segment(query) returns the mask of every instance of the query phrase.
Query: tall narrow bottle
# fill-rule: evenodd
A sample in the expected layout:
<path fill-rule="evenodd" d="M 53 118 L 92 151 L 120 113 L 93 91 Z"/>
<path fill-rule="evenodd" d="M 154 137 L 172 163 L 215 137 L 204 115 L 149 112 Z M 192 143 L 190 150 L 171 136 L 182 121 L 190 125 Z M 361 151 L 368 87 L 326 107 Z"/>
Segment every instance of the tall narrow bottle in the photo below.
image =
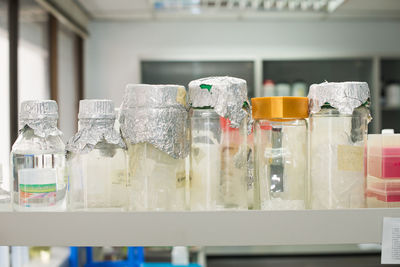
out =
<path fill-rule="evenodd" d="M 12 183 L 13 201 L 13 208 L 18 211 L 61 211 L 65 209 L 67 181 L 65 173 L 65 147 L 61 138 L 62 132 L 57 128 L 58 110 L 57 102 L 50 100 L 22 101 L 19 117 L 19 135 L 16 141 L 12 147 L 11 156 Z"/>
<path fill-rule="evenodd" d="M 245 80 L 232 77 L 209 77 L 189 82 L 189 100 L 191 109 L 189 114 L 191 126 L 191 150 L 190 157 L 191 161 L 190 178 L 190 210 L 247 209 L 248 162 L 250 150 L 247 146 L 248 124 L 250 117 L 249 103 L 247 97 L 247 86 Z"/>
<path fill-rule="evenodd" d="M 67 158 L 69 178 L 69 193 L 68 198 L 69 209 L 74 210 L 123 210 L 127 205 L 127 162 L 126 147 L 119 133 L 114 128 L 115 121 L 116 117 L 114 109 L 114 103 L 110 100 L 81 100 L 79 110 L 79 130 L 71 140 L 67 143 Z"/>

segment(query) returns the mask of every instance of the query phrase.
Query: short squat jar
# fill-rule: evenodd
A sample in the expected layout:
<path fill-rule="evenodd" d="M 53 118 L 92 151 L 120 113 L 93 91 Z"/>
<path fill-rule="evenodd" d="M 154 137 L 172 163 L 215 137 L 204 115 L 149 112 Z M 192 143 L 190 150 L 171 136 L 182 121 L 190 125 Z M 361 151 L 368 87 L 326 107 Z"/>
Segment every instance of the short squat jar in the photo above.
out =
<path fill-rule="evenodd" d="M 81 100 L 79 108 L 79 130 L 71 140 L 67 143 L 67 162 L 69 177 L 69 187 L 68 202 L 70 210 L 75 210 L 96 211 L 100 210 L 113 211 L 120 211 L 127 208 L 127 162 L 126 147 L 119 132 L 114 129 L 115 120 L 116 116 L 113 102 L 110 100 Z"/>
<path fill-rule="evenodd" d="M 66 209 L 67 176 L 65 170 L 65 146 L 61 138 L 62 134 L 57 127 L 58 111 L 58 107 L 56 102 L 51 100 L 40 100 L 36 101 L 26 101 L 22 102 L 19 116 L 19 135 L 16 141 L 12 147 L 11 156 L 11 162 L 13 202 L 13 208 L 17 211 L 62 211 Z"/>
<path fill-rule="evenodd" d="M 248 157 L 247 136 L 247 112 L 242 105 L 248 107 L 246 82 L 244 80 L 230 77 L 211 77 L 193 81 L 189 85 L 189 97 L 191 105 L 190 116 L 191 135 L 190 174 L 190 210 L 247 209 L 247 161 Z M 240 119 L 233 125 L 231 116 L 220 111 L 227 110 L 227 104 L 236 105 L 231 107 L 231 111 L 235 109 Z M 235 101 L 219 103 L 215 100 L 226 98 Z"/>
<path fill-rule="evenodd" d="M 186 91 L 184 86 L 176 85 L 161 85 L 129 84 L 126 89 L 120 113 L 120 123 L 122 135 L 127 144 L 129 160 L 128 168 L 129 174 L 130 210 L 150 210 L 157 211 L 182 210 L 186 209 L 186 174 L 185 159 L 188 155 L 188 135 L 187 131 L 188 113 L 186 106 Z"/>
<path fill-rule="evenodd" d="M 308 99 L 305 97 L 261 97 L 252 99 L 252 115 L 255 121 L 254 129 L 255 139 L 255 177 L 256 198 L 255 203 L 258 203 L 261 209 L 268 210 L 292 210 L 305 209 L 307 204 L 306 197 L 306 179 L 308 171 L 307 156 L 307 123 L 305 119 L 308 117 Z"/>
<path fill-rule="evenodd" d="M 344 82 L 342 83 L 325 83 L 312 85 L 309 92 L 310 106 L 310 179 L 311 189 L 310 200 L 312 209 L 326 209 L 359 208 L 365 207 L 365 196 L 364 155 L 366 147 L 368 124 L 370 120 L 369 109 L 369 91 L 368 84 L 364 82 Z"/>

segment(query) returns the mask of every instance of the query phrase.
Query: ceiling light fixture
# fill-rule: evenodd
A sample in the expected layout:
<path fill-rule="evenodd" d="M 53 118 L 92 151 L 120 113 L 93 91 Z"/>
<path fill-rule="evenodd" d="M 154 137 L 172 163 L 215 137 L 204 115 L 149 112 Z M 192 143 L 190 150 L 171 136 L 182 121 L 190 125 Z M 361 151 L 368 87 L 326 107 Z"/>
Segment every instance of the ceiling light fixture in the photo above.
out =
<path fill-rule="evenodd" d="M 286 11 L 297 12 L 323 12 L 332 13 L 347 0 L 149 0 L 152 4 L 153 9 L 157 11 L 170 10 L 170 11 L 187 10 L 200 10 L 204 11 L 216 9 L 221 10 L 227 10 L 239 8 L 241 10 L 254 10 L 272 12 L 282 12 Z"/>

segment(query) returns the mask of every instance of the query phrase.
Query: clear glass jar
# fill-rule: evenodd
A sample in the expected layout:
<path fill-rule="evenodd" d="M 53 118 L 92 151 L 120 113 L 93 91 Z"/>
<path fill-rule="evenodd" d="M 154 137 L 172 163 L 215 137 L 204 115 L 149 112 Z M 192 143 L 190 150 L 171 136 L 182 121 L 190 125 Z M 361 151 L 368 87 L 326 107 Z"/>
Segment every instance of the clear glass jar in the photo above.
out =
<path fill-rule="evenodd" d="M 161 85 L 129 84 L 126 88 L 119 119 L 122 135 L 127 145 L 128 151 L 128 166 L 130 210 L 166 211 L 185 210 L 187 206 L 186 199 L 186 178 L 187 180 L 185 161 L 188 155 L 188 113 L 186 103 L 186 92 L 185 87 L 178 85 Z"/>
<path fill-rule="evenodd" d="M 229 120 L 219 116 L 212 108 L 192 108 L 189 114 L 191 122 L 191 158 L 190 181 L 190 204 L 191 210 L 243 209 L 247 209 L 247 156 L 248 152 L 247 145 L 247 120 L 244 118 L 239 128 L 231 128 Z"/>
<path fill-rule="evenodd" d="M 128 201 L 127 196 L 127 160 L 126 151 L 118 145 L 112 144 L 102 141 L 97 144 L 91 152 L 87 153 L 67 153 L 69 180 L 69 209 L 74 210 L 124 210 L 127 206 Z"/>
<path fill-rule="evenodd" d="M 259 196 L 261 209 L 270 210 L 286 210 L 305 209 L 306 205 L 306 188 L 307 166 L 307 124 L 305 119 L 289 119 L 285 121 L 261 120 L 255 120 L 256 156 L 255 162 L 257 182 L 259 185 Z"/>
<path fill-rule="evenodd" d="M 16 141 L 12 147 L 11 155 L 11 159 L 13 203 L 13 208 L 18 211 L 61 211 L 66 209 L 66 199 L 67 179 L 65 169 L 65 146 L 61 138 L 61 133 L 57 128 L 57 104 L 53 101 L 26 101 L 21 104 L 20 123 L 20 133 Z"/>
<path fill-rule="evenodd" d="M 261 209 L 268 210 L 291 210 L 306 209 L 307 200 L 306 202 L 307 187 L 306 183 L 308 174 L 307 125 L 306 119 L 308 116 L 308 99 L 304 97 L 261 97 L 263 98 L 252 98 L 254 123 L 255 145 L 255 165 L 256 179 L 255 184 L 257 193 L 255 202 Z"/>
<path fill-rule="evenodd" d="M 176 159 L 164 152 L 159 150 L 152 145 L 147 143 L 131 144 L 128 142 L 129 166 L 129 172 L 131 192 L 130 194 L 131 200 L 131 209 L 136 210 L 163 210 L 167 211 L 176 210 L 184 210 L 186 207 L 186 178 L 185 159 Z"/>
<path fill-rule="evenodd" d="M 366 148 L 368 116 L 369 113 L 367 108 L 363 106 L 356 108 L 351 115 L 342 114 L 336 108 L 326 105 L 317 113 L 310 114 L 310 174 L 311 192 L 310 199 L 312 209 L 360 208 L 365 207 L 365 188 L 364 165 L 364 153 Z"/>
<path fill-rule="evenodd" d="M 127 162 L 126 147 L 119 132 L 114 129 L 115 119 L 116 116 L 112 100 L 93 100 L 81 100 L 79 110 L 79 130 L 71 140 L 67 143 L 67 158 L 69 178 L 69 187 L 68 202 L 70 210 L 98 210 L 117 211 L 126 209 L 128 207 L 127 170 Z"/>
<path fill-rule="evenodd" d="M 247 173 L 248 171 L 247 180 L 247 201 L 248 209 L 253 210 L 251 209 L 255 209 L 260 206 L 259 205 L 255 204 L 256 191 L 255 190 L 255 156 L 254 135 L 254 126 L 252 126 L 252 130 L 251 134 L 247 136 L 247 144 L 248 148 L 247 161 Z"/>

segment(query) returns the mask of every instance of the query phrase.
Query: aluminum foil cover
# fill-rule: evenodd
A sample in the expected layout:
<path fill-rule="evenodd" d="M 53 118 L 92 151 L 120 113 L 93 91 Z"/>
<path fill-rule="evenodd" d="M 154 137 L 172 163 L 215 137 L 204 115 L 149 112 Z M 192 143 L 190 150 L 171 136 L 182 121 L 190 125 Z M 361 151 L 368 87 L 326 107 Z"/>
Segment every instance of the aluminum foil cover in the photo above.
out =
<path fill-rule="evenodd" d="M 187 156 L 189 151 L 188 138 L 188 113 L 186 103 L 186 91 L 184 86 L 178 85 L 159 85 L 132 84 L 127 85 L 120 111 L 120 125 L 123 138 L 127 140 L 132 144 L 145 143 L 151 144 L 160 150 L 175 158 L 183 158 Z"/>
<path fill-rule="evenodd" d="M 34 130 L 35 135 L 45 138 L 49 136 L 57 136 L 62 134 L 60 130 L 57 128 L 58 110 L 58 106 L 56 102 L 52 100 L 29 100 L 21 103 L 19 115 L 19 131 L 21 131 L 27 126 Z"/>
<path fill-rule="evenodd" d="M 238 128 L 244 118 L 248 117 L 248 124 L 251 132 L 252 117 L 251 119 L 251 110 L 247 95 L 247 85 L 245 80 L 233 77 L 222 76 L 220 77 L 209 77 L 191 81 L 189 84 L 189 104 L 193 107 L 210 107 L 214 108 L 215 112 L 222 117 L 228 118 L 231 122 L 231 127 Z"/>
<path fill-rule="evenodd" d="M 66 150 L 77 153 L 87 153 L 93 150 L 96 145 L 101 141 L 105 141 L 110 144 L 114 144 L 119 146 L 122 148 L 127 148 L 119 132 L 114 129 L 114 125 L 116 116 L 113 102 L 110 100 L 81 100 L 79 106 L 79 112 L 78 116 L 79 120 L 79 131 L 67 142 Z"/>
<path fill-rule="evenodd" d="M 370 93 L 368 85 L 366 82 L 349 82 L 333 83 L 323 82 L 325 83 L 311 85 L 310 90 L 308 96 L 309 99 L 310 113 L 316 113 L 320 111 L 322 106 L 326 103 L 337 109 L 340 113 L 345 114 L 352 114 L 355 108 L 359 107 L 370 100 Z"/>

